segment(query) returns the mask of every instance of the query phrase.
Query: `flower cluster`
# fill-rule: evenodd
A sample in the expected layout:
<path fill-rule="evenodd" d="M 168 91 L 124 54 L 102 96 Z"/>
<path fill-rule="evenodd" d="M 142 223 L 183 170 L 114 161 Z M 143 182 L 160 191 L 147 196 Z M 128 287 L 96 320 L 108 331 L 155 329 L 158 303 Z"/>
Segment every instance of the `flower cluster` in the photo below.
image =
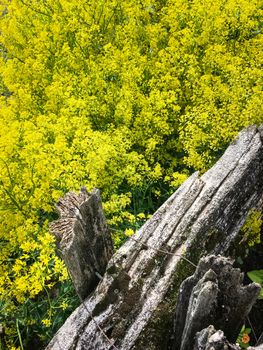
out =
<path fill-rule="evenodd" d="M 83 1 L 71 0 L 2 0 L 0 6 L 0 201 L 1 212 L 0 233 L 0 313 L 5 315 L 7 340 L 5 345 L 17 347 L 30 341 L 29 330 L 33 326 L 28 310 L 47 310 L 39 316 L 38 338 L 45 341 L 51 334 L 40 329 L 51 327 L 58 318 L 57 310 L 66 310 L 70 305 L 66 291 L 59 304 L 52 304 L 61 288 L 65 291 L 68 276 L 65 267 L 55 253 L 55 242 L 48 232 L 48 223 L 56 217 L 53 208 L 54 202 L 68 190 L 77 190 L 84 185 L 90 190 L 95 186 L 100 188 L 109 221 L 116 231 L 116 245 L 120 244 L 126 235 L 120 236 L 120 230 L 128 229 L 127 234 L 145 220 L 139 213 L 150 213 L 161 203 L 162 199 L 181 184 L 193 170 L 205 171 L 218 158 L 229 141 L 246 125 L 262 123 L 262 22 L 262 8 L 260 0 L 227 0 L 223 2 L 194 0 L 87 0 Z M 21 336 L 17 337 L 17 329 L 21 329 Z"/>

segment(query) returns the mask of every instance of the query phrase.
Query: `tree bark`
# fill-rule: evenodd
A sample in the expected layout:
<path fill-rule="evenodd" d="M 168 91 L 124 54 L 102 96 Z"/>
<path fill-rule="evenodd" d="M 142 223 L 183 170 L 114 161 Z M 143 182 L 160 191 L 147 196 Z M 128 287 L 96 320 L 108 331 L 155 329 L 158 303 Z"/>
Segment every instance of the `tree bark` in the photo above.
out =
<path fill-rule="evenodd" d="M 102 350 L 112 349 L 127 350 L 166 350 L 170 337 L 169 331 L 172 327 L 179 287 L 183 280 L 195 272 L 192 263 L 197 264 L 201 257 L 208 254 L 225 254 L 235 239 L 246 218 L 248 211 L 257 205 L 263 193 L 263 163 L 262 128 L 250 127 L 239 135 L 235 142 L 231 144 L 218 162 L 206 173 L 200 177 L 196 172 L 160 207 L 150 220 L 114 254 L 109 262 L 103 278 L 92 295 L 83 302 L 68 319 L 55 336 L 46 349 L 59 350 L 91 349 Z"/>

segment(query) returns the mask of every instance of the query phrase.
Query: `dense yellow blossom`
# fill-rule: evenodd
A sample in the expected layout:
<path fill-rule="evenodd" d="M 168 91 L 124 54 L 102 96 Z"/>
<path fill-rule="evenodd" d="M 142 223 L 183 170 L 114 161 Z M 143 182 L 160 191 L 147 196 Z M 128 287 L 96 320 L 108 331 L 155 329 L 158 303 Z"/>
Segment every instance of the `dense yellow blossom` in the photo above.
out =
<path fill-rule="evenodd" d="M 8 346 L 20 347 L 14 326 L 13 315 L 22 322 L 20 326 L 23 343 L 27 345 L 26 335 L 34 325 L 27 315 L 31 309 L 39 316 L 38 337 L 46 341 L 56 329 L 55 313 L 49 315 L 47 310 L 62 310 L 69 304 L 66 283 L 68 274 L 61 260 L 56 256 L 54 239 L 48 232 L 48 222 L 55 218 L 53 205 L 67 190 L 78 190 L 84 184 L 89 190 L 96 186 L 100 188 L 109 222 L 115 228 L 115 245 L 121 243 L 120 231 L 127 228 L 129 235 L 145 218 L 142 214 L 152 212 L 171 191 L 179 186 L 193 170 L 205 171 L 220 155 L 224 148 L 240 129 L 254 123 L 262 123 L 262 64 L 263 60 L 262 13 L 262 2 L 258 0 L 203 1 L 199 0 L 89 0 L 85 1 L 71 0 L 2 0 L 0 6 L 0 163 L 0 205 L 1 211 L 0 234 L 0 287 L 2 314 L 10 318 Z M 55 309 L 52 303 L 56 300 L 59 287 L 65 290 Z M 51 329 L 50 334 L 41 330 L 43 325 Z M 40 309 L 45 310 L 43 315 L 38 314 Z"/>

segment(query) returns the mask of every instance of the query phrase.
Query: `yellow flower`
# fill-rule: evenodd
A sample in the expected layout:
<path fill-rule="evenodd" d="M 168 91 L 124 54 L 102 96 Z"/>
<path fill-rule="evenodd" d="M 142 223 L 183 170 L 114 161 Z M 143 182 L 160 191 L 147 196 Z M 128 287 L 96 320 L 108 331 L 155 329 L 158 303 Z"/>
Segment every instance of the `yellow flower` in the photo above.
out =
<path fill-rule="evenodd" d="M 67 302 L 63 301 L 60 306 L 60 308 L 63 308 L 61 309 L 66 310 L 69 306 Z"/>
<path fill-rule="evenodd" d="M 50 319 L 43 319 L 42 322 L 45 326 L 46 327 L 50 327 L 51 325 L 52 324 Z"/>
<path fill-rule="evenodd" d="M 126 236 L 130 237 L 131 236 L 135 233 L 133 229 L 126 229 L 124 233 L 125 233 Z"/>
<path fill-rule="evenodd" d="M 48 232 L 48 222 L 54 218 L 54 202 L 68 190 L 77 190 L 84 185 L 90 190 L 94 187 L 102 189 L 103 205 L 109 222 L 118 232 L 122 232 L 124 223 L 135 225 L 137 221 L 144 220 L 143 213 L 132 215 L 143 205 L 157 206 L 149 197 L 162 198 L 180 185 L 188 177 L 189 169 L 203 172 L 214 163 L 225 147 L 243 127 L 263 123 L 262 86 L 263 73 L 261 69 L 263 36 L 259 29 L 262 12 L 260 1 L 235 0 L 156 1 L 129 0 L 123 1 L 87 0 L 84 5 L 78 0 L 42 1 L 29 2 L 1 0 L 1 22 L 0 87 L 0 202 L 1 211 L 0 234 L 1 245 L 0 268 L 0 299 L 7 305 L 11 299 L 18 302 L 17 308 L 25 308 L 24 302 L 29 298 L 39 302 L 37 296 L 46 289 L 69 278 L 63 262 L 56 257 L 55 240 Z M 245 236 L 248 246 L 259 240 L 259 220 L 254 220 Z M 120 244 L 124 235 L 117 233 L 114 244 Z M 132 235 L 134 230 L 128 229 L 126 235 Z M 8 309 L 8 320 L 13 312 Z"/>
<path fill-rule="evenodd" d="M 139 213 L 138 215 L 137 213 L 137 218 L 141 219 L 145 219 L 145 214 L 143 213 Z"/>

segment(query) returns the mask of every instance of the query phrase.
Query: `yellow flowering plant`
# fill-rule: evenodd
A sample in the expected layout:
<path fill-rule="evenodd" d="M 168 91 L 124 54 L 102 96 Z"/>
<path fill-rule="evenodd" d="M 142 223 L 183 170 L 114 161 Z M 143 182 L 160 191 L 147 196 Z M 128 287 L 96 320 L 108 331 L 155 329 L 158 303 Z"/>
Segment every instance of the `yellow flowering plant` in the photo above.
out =
<path fill-rule="evenodd" d="M 140 214 L 147 215 L 155 210 L 168 195 L 182 183 L 193 170 L 204 171 L 214 163 L 230 140 L 245 126 L 262 123 L 262 3 L 258 0 L 227 0 L 223 2 L 192 0 L 125 0 L 44 0 L 2 0 L 0 6 L 0 205 L 1 212 L 0 233 L 0 314 L 5 316 L 0 322 L 5 328 L 5 344 L 6 348 L 29 347 L 37 333 L 38 347 L 46 343 L 76 304 L 64 264 L 56 254 L 54 238 L 48 233 L 48 223 L 55 218 L 54 203 L 69 190 L 78 191 L 83 184 L 90 190 L 96 186 L 101 190 L 105 209 L 117 247 L 125 238 L 125 228 L 129 234 L 147 219 Z"/>

